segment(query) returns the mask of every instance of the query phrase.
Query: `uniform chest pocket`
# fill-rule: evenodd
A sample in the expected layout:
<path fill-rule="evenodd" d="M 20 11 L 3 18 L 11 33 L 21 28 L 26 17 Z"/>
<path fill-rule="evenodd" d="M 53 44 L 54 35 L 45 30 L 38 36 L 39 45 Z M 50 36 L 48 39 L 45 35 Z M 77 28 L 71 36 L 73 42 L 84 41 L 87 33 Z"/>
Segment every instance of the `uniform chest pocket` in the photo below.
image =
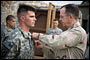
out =
<path fill-rule="evenodd" d="M 22 40 L 21 45 L 21 49 L 25 49 L 30 48 L 29 43 L 29 41 L 27 40 Z"/>

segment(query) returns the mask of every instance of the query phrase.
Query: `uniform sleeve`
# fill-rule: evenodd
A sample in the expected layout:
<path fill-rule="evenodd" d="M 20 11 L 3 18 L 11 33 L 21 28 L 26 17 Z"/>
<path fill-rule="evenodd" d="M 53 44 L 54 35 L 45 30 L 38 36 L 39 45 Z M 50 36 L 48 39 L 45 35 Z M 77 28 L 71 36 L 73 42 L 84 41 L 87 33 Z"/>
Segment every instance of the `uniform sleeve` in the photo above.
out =
<path fill-rule="evenodd" d="M 2 30 L 1 28 L 1 41 L 2 41 L 5 35 L 5 34 Z"/>
<path fill-rule="evenodd" d="M 46 45 L 45 44 L 42 50 L 43 51 L 46 58 L 49 59 L 53 59 L 55 54 L 53 49 L 50 47 Z"/>
<path fill-rule="evenodd" d="M 63 32 L 60 28 L 59 30 L 61 34 Z"/>
<path fill-rule="evenodd" d="M 9 39 L 9 38 L 3 42 L 2 45 L 1 52 L 2 58 L 7 59 L 14 59 L 17 55 L 18 57 L 18 55 L 20 51 L 19 52 L 20 47 L 19 49 L 20 44 L 20 40 L 17 38 Z"/>
<path fill-rule="evenodd" d="M 81 32 L 77 30 L 72 30 L 70 31 L 63 32 L 59 35 L 46 35 L 40 34 L 39 39 L 41 42 L 51 47 L 52 48 L 60 49 L 64 49 L 70 47 L 72 47 L 78 44 L 79 42 L 80 44 L 81 36 Z"/>

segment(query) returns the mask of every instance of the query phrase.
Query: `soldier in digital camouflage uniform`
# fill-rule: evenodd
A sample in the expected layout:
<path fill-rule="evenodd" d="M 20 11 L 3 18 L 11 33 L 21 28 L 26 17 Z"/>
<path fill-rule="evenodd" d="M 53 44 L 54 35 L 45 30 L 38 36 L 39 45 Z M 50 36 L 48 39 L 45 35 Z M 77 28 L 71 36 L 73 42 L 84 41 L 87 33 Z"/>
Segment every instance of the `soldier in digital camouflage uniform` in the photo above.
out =
<path fill-rule="evenodd" d="M 53 22 L 53 27 L 49 29 L 47 33 L 45 34 L 51 35 L 49 34 L 53 35 L 56 35 L 61 34 L 62 30 L 59 28 L 58 27 L 59 24 L 58 19 L 54 19 Z"/>
<path fill-rule="evenodd" d="M 8 36 L 15 28 L 16 20 L 14 16 L 12 15 L 8 15 L 6 18 L 6 26 L 4 27 L 2 27 L 1 32 L 1 40 L 2 40 L 8 37 Z"/>
<path fill-rule="evenodd" d="M 33 39 L 37 39 L 39 40 L 35 40 L 35 46 L 38 48 L 42 48 L 42 51 L 46 54 L 48 54 L 48 51 L 45 49 L 50 49 L 49 51 L 53 52 L 51 53 L 52 54 L 48 56 L 49 58 L 47 59 L 84 59 L 84 56 L 87 44 L 87 36 L 86 32 L 81 26 L 78 20 L 79 12 L 79 10 L 77 6 L 73 4 L 67 4 L 69 5 L 62 6 L 60 10 L 60 17 L 59 21 L 61 22 L 62 26 L 66 28 L 66 30 L 59 35 L 53 35 L 55 36 L 51 35 L 46 35 L 39 33 L 41 34 L 35 33 L 32 34 Z"/>
<path fill-rule="evenodd" d="M 58 19 L 54 19 L 53 22 L 53 27 L 49 29 L 47 33 L 45 34 L 52 35 L 58 35 L 62 33 L 62 30 L 59 28 L 58 27 L 59 23 Z M 47 49 L 45 49 L 49 52 L 45 53 L 48 55 L 45 55 L 45 58 L 48 59 L 48 57 L 46 56 L 49 56 L 50 53 L 50 56 L 52 52 Z"/>
<path fill-rule="evenodd" d="M 1 49 L 2 49 L 1 52 L 1 58 L 6 59 L 33 59 L 34 57 L 34 43 L 32 39 L 31 38 L 31 33 L 29 32 L 30 28 L 35 26 L 35 20 L 36 22 L 35 13 L 35 9 L 32 7 L 24 4 L 20 4 L 22 5 L 19 5 L 19 7 L 17 11 L 18 21 L 19 21 L 19 25 L 9 36 L 6 40 L 2 43 L 3 45 Z"/>

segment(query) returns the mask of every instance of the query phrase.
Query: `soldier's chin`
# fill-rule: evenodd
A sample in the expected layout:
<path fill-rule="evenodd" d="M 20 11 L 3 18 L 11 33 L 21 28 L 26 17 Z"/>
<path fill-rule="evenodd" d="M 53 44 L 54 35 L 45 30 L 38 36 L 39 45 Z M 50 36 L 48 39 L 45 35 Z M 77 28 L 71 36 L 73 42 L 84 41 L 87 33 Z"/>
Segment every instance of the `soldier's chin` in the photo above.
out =
<path fill-rule="evenodd" d="M 33 28 L 35 25 L 32 25 Z"/>
<path fill-rule="evenodd" d="M 14 26 L 10 27 L 13 29 L 16 27 Z"/>

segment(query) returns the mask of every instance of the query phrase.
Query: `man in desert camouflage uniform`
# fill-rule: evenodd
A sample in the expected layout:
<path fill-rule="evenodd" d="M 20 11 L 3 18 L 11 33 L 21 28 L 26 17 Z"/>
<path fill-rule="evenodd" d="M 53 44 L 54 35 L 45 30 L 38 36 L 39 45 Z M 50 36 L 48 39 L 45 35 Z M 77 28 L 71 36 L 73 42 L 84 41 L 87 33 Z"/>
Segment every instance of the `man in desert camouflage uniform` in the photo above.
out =
<path fill-rule="evenodd" d="M 29 32 L 30 28 L 35 26 L 35 20 L 36 22 L 35 13 L 35 9 L 32 7 L 24 4 L 20 4 L 22 5 L 19 5 L 19 7 L 17 11 L 18 21 L 19 21 L 19 25 L 9 36 L 3 43 L 2 49 L 1 52 L 2 53 L 1 57 L 5 59 L 33 59 L 34 57 L 34 43 L 32 39 L 31 41 L 31 33 Z"/>
<path fill-rule="evenodd" d="M 56 59 L 84 59 L 85 49 L 86 51 L 87 39 L 87 35 L 85 31 L 81 26 L 79 22 L 78 23 L 79 10 L 77 6 L 73 4 L 67 4 L 69 5 L 62 6 L 60 10 L 60 17 L 59 22 L 60 20 L 61 24 L 66 30 L 59 35 L 53 35 L 55 36 L 51 35 L 45 35 L 37 33 L 33 33 L 32 35 L 33 39 L 37 39 L 39 40 L 35 40 L 35 46 L 37 46 L 37 48 L 42 48 L 43 52 L 46 54 L 49 52 L 45 49 L 50 49 L 51 52 L 52 50 L 52 54 L 48 56 L 50 60 L 51 59 L 53 58 Z"/>

